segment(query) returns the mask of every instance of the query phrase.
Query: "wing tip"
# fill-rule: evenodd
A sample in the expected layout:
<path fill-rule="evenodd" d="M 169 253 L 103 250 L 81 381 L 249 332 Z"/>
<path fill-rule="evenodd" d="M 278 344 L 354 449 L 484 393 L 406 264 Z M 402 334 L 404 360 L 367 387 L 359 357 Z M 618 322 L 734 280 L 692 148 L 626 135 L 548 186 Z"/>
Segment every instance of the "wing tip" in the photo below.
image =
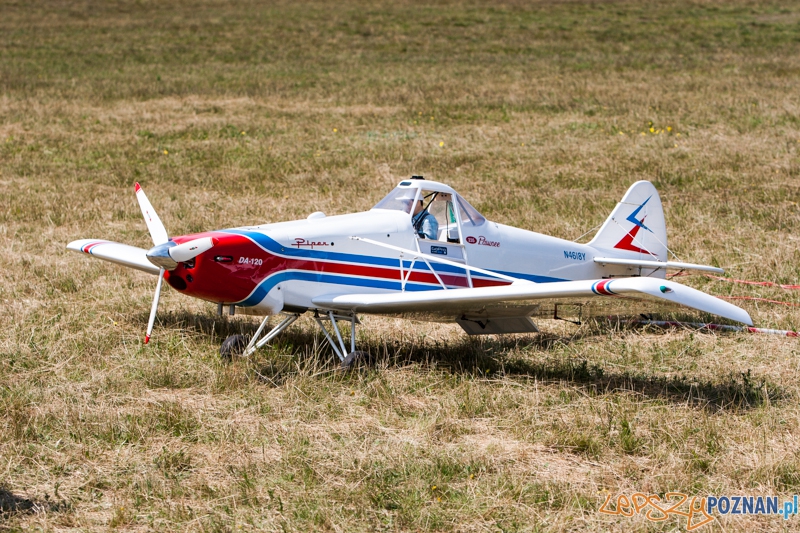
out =
<path fill-rule="evenodd" d="M 81 243 L 85 242 L 85 240 L 77 240 L 75 241 L 70 242 L 66 245 L 66 249 L 72 251 L 80 252 Z"/>
<path fill-rule="evenodd" d="M 140 185 L 137 181 L 135 184 L 135 192 L 137 193 L 141 190 L 141 186 Z"/>
<path fill-rule="evenodd" d="M 72 251 L 90 254 L 91 253 L 91 249 L 98 245 L 104 244 L 109 242 L 109 241 L 97 239 L 82 239 L 80 240 L 73 241 L 65 245 L 67 249 Z"/>

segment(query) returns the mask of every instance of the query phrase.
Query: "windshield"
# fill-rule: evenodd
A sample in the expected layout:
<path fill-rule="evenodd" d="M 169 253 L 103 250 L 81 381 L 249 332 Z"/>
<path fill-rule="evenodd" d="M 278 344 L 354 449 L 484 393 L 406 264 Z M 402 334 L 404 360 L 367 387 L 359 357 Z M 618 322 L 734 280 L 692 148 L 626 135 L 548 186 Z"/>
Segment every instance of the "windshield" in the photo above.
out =
<path fill-rule="evenodd" d="M 382 209 L 402 211 L 406 213 L 411 213 L 411 208 L 418 189 L 397 187 L 373 207 L 373 209 Z"/>
<path fill-rule="evenodd" d="M 472 206 L 458 194 L 456 194 L 462 225 L 466 226 L 470 225 L 475 226 L 480 226 L 485 222 L 485 218 Z"/>

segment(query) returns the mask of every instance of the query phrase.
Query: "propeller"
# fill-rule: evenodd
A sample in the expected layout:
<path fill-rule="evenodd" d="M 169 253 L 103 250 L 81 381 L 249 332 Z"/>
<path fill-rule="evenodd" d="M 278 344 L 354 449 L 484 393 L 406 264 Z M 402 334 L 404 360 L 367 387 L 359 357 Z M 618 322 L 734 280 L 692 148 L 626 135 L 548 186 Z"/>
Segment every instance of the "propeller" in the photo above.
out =
<path fill-rule="evenodd" d="M 144 344 L 148 344 L 153 328 L 165 272 L 177 268 L 178 263 L 192 260 L 197 256 L 213 247 L 217 242 L 215 238 L 205 237 L 196 239 L 180 244 L 170 241 L 166 230 L 139 183 L 135 183 L 136 196 L 154 245 L 146 254 L 148 260 L 160 268 L 156 289 L 151 307 Z"/>
<path fill-rule="evenodd" d="M 154 245 L 158 246 L 165 243 L 169 240 L 167 232 L 164 226 L 147 197 L 144 192 L 138 181 L 135 185 L 135 189 L 137 200 L 139 204 L 149 232 L 153 241 Z"/>

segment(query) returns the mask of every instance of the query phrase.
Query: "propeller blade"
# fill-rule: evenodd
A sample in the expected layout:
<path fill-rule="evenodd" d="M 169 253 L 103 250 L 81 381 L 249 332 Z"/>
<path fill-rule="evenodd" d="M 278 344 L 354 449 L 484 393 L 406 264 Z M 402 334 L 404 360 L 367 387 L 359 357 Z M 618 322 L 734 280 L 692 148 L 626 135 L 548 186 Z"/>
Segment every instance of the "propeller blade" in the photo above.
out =
<path fill-rule="evenodd" d="M 203 238 L 195 239 L 175 246 L 168 249 L 168 254 L 174 261 L 179 262 L 189 261 L 197 256 L 210 249 L 216 244 L 215 240 L 211 237 L 205 237 Z"/>
<path fill-rule="evenodd" d="M 168 241 L 168 235 L 164 226 L 145 194 L 138 181 L 135 185 L 136 195 L 149 232 L 153 241 L 154 245 L 159 245 Z"/>
<path fill-rule="evenodd" d="M 144 344 L 148 344 L 154 324 L 157 309 L 160 297 L 161 288 L 163 283 L 165 268 L 160 268 L 157 285 L 151 308 Z"/>

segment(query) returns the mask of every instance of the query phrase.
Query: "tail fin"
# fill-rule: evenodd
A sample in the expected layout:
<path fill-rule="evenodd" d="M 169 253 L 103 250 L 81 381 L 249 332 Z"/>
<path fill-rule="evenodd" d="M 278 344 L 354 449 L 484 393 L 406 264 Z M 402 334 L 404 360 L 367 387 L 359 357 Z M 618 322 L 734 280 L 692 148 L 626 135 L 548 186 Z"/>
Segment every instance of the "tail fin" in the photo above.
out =
<path fill-rule="evenodd" d="M 661 201 L 656 188 L 648 181 L 638 181 L 631 186 L 592 240 L 587 245 L 609 252 L 614 257 L 650 260 L 667 261 L 667 236 Z"/>

